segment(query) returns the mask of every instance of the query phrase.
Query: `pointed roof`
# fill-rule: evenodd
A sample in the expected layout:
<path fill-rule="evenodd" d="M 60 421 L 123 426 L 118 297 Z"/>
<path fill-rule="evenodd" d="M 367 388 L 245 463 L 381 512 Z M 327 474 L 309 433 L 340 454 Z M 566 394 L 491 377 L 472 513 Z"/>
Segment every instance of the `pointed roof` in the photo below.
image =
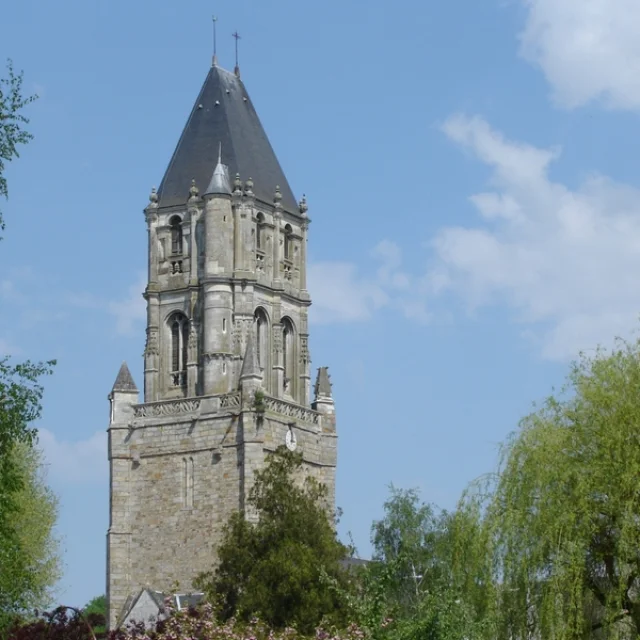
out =
<path fill-rule="evenodd" d="M 228 173 L 228 168 L 222 164 L 221 155 L 221 144 L 220 142 L 218 154 L 218 160 L 205 195 L 222 194 L 226 194 L 230 195 L 232 193 L 230 180 Z"/>
<path fill-rule="evenodd" d="M 318 373 L 314 389 L 315 397 L 317 398 L 321 397 L 332 398 L 332 386 L 330 381 L 330 377 L 328 373 L 328 367 L 319 367 Z"/>
<path fill-rule="evenodd" d="M 120 369 L 113 386 L 112 392 L 133 392 L 138 393 L 138 390 L 133 379 L 126 362 L 123 362 Z"/>
<path fill-rule="evenodd" d="M 199 185 L 209 184 L 212 167 L 216 166 L 219 145 L 222 145 L 222 163 L 228 167 L 229 175 L 239 174 L 243 180 L 253 179 L 256 198 L 271 205 L 276 184 L 281 187 L 283 208 L 295 214 L 298 210 L 294 196 L 241 79 L 232 73 L 216 65 L 210 68 L 158 190 L 160 207 L 186 204 L 192 178 Z"/>
<path fill-rule="evenodd" d="M 255 341 L 255 337 L 253 331 L 250 331 L 248 336 L 247 345 L 244 358 L 240 376 L 240 379 L 252 377 L 262 378 L 262 374 L 260 369 L 256 352 Z"/>

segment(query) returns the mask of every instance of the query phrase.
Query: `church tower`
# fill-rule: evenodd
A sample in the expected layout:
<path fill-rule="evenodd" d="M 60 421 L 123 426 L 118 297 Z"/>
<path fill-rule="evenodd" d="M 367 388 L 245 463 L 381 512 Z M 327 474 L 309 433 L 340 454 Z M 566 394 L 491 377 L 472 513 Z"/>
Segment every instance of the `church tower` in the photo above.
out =
<path fill-rule="evenodd" d="M 110 628 L 116 626 L 128 600 L 142 589 L 190 591 L 194 576 L 212 566 L 223 526 L 232 512 L 240 510 L 250 519 L 245 503 L 256 470 L 262 467 L 268 454 L 283 444 L 302 452 L 305 471 L 327 485 L 334 506 L 336 455 L 335 411 L 327 368 L 319 369 L 311 403 L 308 310 L 311 303 L 306 286 L 308 216 L 306 200 L 295 199 L 239 75 L 220 68 L 214 59 L 158 190 L 152 190 L 144 215 L 148 231 L 147 325 L 144 358 L 144 401 L 139 404 L 138 391 L 127 366 L 123 364 L 109 397 L 110 522 L 107 537 L 107 593 Z"/>

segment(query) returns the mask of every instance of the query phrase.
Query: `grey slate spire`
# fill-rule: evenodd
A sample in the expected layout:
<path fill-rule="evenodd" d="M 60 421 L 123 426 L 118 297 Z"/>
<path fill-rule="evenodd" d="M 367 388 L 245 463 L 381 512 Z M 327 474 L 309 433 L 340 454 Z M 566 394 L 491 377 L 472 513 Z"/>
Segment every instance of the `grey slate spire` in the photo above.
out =
<path fill-rule="evenodd" d="M 229 176 L 239 173 L 244 179 L 252 176 L 254 183 L 254 192 L 256 199 L 271 205 L 275 186 L 280 185 L 283 208 L 294 214 L 298 214 L 298 205 L 241 79 L 232 73 L 216 65 L 210 68 L 158 190 L 159 207 L 182 205 L 186 203 L 192 178 L 200 185 L 208 185 L 211 179 L 211 168 L 215 167 L 220 143 L 223 148 Z"/>
<path fill-rule="evenodd" d="M 332 398 L 332 392 L 330 378 L 328 371 L 328 367 L 319 367 L 318 373 L 314 389 L 315 398 Z"/>
<path fill-rule="evenodd" d="M 208 187 L 204 195 L 222 194 L 231 195 L 232 192 L 228 173 L 228 169 L 226 165 L 222 164 L 222 144 L 219 143 L 218 159 Z"/>
<path fill-rule="evenodd" d="M 123 362 L 120 369 L 113 386 L 112 392 L 133 392 L 138 393 L 138 390 L 133 379 L 126 362 Z"/>
<path fill-rule="evenodd" d="M 262 375 L 257 358 L 254 332 L 250 331 L 248 336 L 247 345 L 240 376 L 240 379 L 254 378 L 261 379 Z"/>

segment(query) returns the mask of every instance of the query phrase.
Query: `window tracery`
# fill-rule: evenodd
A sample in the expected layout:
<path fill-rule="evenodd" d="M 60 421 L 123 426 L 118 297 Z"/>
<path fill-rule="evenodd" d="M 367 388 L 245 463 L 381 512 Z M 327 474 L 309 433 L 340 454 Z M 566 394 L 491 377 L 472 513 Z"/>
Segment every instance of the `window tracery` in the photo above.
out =
<path fill-rule="evenodd" d="M 189 320 L 182 314 L 174 314 L 170 319 L 169 323 L 171 334 L 170 355 L 171 359 L 171 370 L 170 374 L 172 386 L 177 387 L 185 386 L 187 381 L 187 370 L 189 335 Z"/>

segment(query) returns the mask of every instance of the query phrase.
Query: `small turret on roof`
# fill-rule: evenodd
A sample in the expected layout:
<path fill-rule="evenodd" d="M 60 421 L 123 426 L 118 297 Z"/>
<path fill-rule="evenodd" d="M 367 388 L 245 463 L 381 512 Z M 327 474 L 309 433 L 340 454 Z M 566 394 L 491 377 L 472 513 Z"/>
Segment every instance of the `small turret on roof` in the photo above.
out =
<path fill-rule="evenodd" d="M 256 350 L 255 341 L 255 337 L 252 331 L 248 335 L 247 345 L 244 358 L 240 376 L 241 380 L 250 378 L 261 379 L 262 375 L 259 365 Z"/>
<path fill-rule="evenodd" d="M 218 159 L 208 187 L 205 192 L 205 195 L 224 194 L 229 196 L 232 192 L 227 166 L 222 163 L 222 144 L 219 143 Z"/>
<path fill-rule="evenodd" d="M 316 400 L 323 398 L 332 398 L 332 386 L 330 380 L 330 376 L 328 372 L 328 367 L 320 367 L 318 370 L 318 374 L 314 388 L 314 392 Z"/>
<path fill-rule="evenodd" d="M 138 393 L 138 390 L 126 362 L 123 362 L 120 369 L 113 386 L 112 392 L 133 392 Z"/>

